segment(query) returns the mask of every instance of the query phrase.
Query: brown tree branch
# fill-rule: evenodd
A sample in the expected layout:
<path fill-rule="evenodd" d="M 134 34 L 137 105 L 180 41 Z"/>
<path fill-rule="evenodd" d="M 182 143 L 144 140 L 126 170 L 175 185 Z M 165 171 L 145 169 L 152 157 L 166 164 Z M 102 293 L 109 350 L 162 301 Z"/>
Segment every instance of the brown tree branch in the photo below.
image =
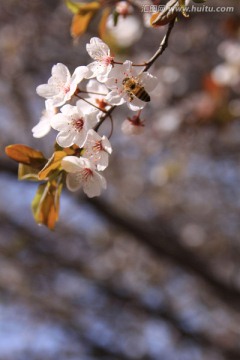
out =
<path fill-rule="evenodd" d="M 82 275 L 85 278 L 94 282 L 95 285 L 111 299 L 112 299 L 122 308 L 128 309 L 143 315 L 149 316 L 155 319 L 161 319 L 165 321 L 176 330 L 184 338 L 191 339 L 199 345 L 204 347 L 213 349 L 224 355 L 225 359 L 234 360 L 240 359 L 240 351 L 223 345 L 216 340 L 211 339 L 211 337 L 203 332 L 189 329 L 183 324 L 169 307 L 168 305 L 160 306 L 154 309 L 144 304 L 136 296 L 125 289 L 120 289 L 109 282 L 95 279 L 89 268 L 81 262 L 81 259 L 76 260 L 70 260 L 55 252 L 53 247 L 42 245 L 45 243 L 44 238 L 16 222 L 8 216 L 1 214 L 1 225 L 8 224 L 25 240 L 24 245 L 30 252 L 31 256 L 35 259 L 35 264 L 30 263 L 31 269 L 29 273 L 28 265 L 18 261 L 17 253 L 22 250 L 18 248 L 14 249 L 10 248 L 9 250 L 1 247 L 1 254 L 12 260 L 24 269 L 25 274 L 35 274 L 39 269 L 39 263 L 44 262 L 45 270 L 48 263 L 54 268 L 69 270 Z M 78 235 L 74 232 L 73 236 Z"/>
<path fill-rule="evenodd" d="M 86 199 L 92 206 L 112 224 L 122 229 L 135 237 L 137 241 L 147 248 L 156 256 L 167 258 L 172 263 L 195 275 L 212 288 L 218 296 L 229 308 L 234 308 L 239 312 L 240 306 L 240 290 L 236 286 L 228 284 L 214 273 L 205 260 L 198 256 L 183 245 L 181 243 L 177 234 L 173 230 L 171 224 L 164 219 L 160 218 L 158 220 L 158 226 L 150 223 L 145 224 L 137 219 L 129 216 L 127 217 L 117 211 L 108 203 L 95 199 Z"/>

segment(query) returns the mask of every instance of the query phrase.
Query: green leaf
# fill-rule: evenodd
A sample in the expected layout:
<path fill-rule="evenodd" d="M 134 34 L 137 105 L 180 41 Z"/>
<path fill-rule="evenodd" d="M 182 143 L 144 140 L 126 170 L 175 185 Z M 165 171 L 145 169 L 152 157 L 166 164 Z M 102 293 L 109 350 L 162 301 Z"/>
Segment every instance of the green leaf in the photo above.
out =
<path fill-rule="evenodd" d="M 82 3 L 78 4 L 80 3 L 76 3 L 70 0 L 65 0 L 65 3 L 67 7 L 72 13 L 77 14 L 79 10 L 79 5 Z"/>
<path fill-rule="evenodd" d="M 119 13 L 116 11 L 114 11 L 113 16 L 114 26 L 117 26 L 118 19 L 119 17 Z"/>
<path fill-rule="evenodd" d="M 98 1 L 94 1 L 89 3 L 79 2 L 74 2 L 70 0 L 65 0 L 65 3 L 68 8 L 72 13 L 77 14 L 83 14 L 90 11 L 97 11 L 101 6 L 99 2 Z"/>
<path fill-rule="evenodd" d="M 20 163 L 18 169 L 18 178 L 19 180 L 23 180 L 38 181 L 38 174 L 39 170 L 32 167 L 31 166 Z"/>

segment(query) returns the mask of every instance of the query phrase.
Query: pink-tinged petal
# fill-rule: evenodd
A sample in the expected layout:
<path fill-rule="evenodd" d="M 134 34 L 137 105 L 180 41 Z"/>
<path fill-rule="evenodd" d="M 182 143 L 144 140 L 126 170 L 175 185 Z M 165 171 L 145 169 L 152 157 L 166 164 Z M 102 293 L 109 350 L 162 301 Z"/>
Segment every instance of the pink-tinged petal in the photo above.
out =
<path fill-rule="evenodd" d="M 141 99 L 135 98 L 134 97 L 133 101 L 127 103 L 127 107 L 128 106 L 130 110 L 135 111 L 137 111 L 144 108 L 147 103 L 140 100 Z"/>
<path fill-rule="evenodd" d="M 158 81 L 157 77 L 154 76 L 147 72 L 143 72 L 139 77 L 146 91 L 149 92 L 153 91 L 156 87 L 158 83 Z"/>
<path fill-rule="evenodd" d="M 45 120 L 40 120 L 38 124 L 32 128 L 33 137 L 37 138 L 41 138 L 43 137 L 50 132 L 51 128 L 51 127 L 50 123 L 48 119 L 43 119 Z"/>
<path fill-rule="evenodd" d="M 109 76 L 109 74 L 112 68 L 112 64 L 108 64 L 110 65 L 104 66 L 104 67 L 101 72 L 101 73 L 97 75 L 97 79 L 99 82 L 103 82 L 104 83 L 108 80 Z"/>
<path fill-rule="evenodd" d="M 102 57 L 109 56 L 110 54 L 110 50 L 108 46 L 100 39 L 96 37 L 94 37 L 90 39 L 90 43 L 88 44 L 86 44 L 86 49 L 88 53 L 93 59 L 97 60 Z"/>
<path fill-rule="evenodd" d="M 80 157 L 79 160 L 79 164 L 81 164 L 81 167 L 84 168 L 88 168 L 92 170 L 94 170 L 94 168 L 93 164 L 89 161 L 90 160 L 84 157 Z"/>
<path fill-rule="evenodd" d="M 105 83 L 106 86 L 110 89 L 121 89 L 123 87 L 122 82 L 123 79 L 115 78 L 116 77 L 112 77 L 108 79 Z"/>
<path fill-rule="evenodd" d="M 87 136 L 87 140 L 91 140 L 92 139 L 97 141 L 101 140 L 101 137 L 100 136 L 95 130 L 91 129 L 89 130 L 88 131 Z"/>
<path fill-rule="evenodd" d="M 135 75 L 133 71 L 135 71 L 132 68 L 132 62 L 129 60 L 127 60 L 123 63 L 121 72 L 125 73 L 127 77 L 128 76 L 133 76 Z"/>
<path fill-rule="evenodd" d="M 51 118 L 50 123 L 51 127 L 56 130 L 61 131 L 67 130 L 69 126 L 68 125 L 68 119 L 63 114 L 59 113 L 58 113 Z"/>
<path fill-rule="evenodd" d="M 37 94 L 42 97 L 47 98 L 45 99 L 51 98 L 57 94 L 58 92 L 56 88 L 48 84 L 41 84 L 43 85 L 39 85 L 36 89 Z"/>
<path fill-rule="evenodd" d="M 90 79 L 86 86 L 86 91 L 89 92 L 93 92 L 102 94 L 104 94 L 100 96 L 106 96 L 108 92 L 108 91 L 107 87 L 103 84 L 98 82 L 98 81 L 94 79 Z M 96 94 L 95 98 L 97 96 Z"/>
<path fill-rule="evenodd" d="M 87 181 L 83 183 L 83 190 L 86 194 L 87 196 L 91 198 L 100 195 L 102 189 L 106 189 L 106 181 L 104 177 L 99 174 L 95 172 L 94 173 L 92 177 Z"/>
<path fill-rule="evenodd" d="M 87 103 L 83 100 L 78 100 L 76 104 L 78 109 L 78 112 L 80 112 L 80 110 L 84 117 L 86 116 L 84 115 L 87 115 L 92 112 L 98 112 L 98 110 L 89 104 Z M 89 99 L 90 102 L 93 99 Z"/>
<path fill-rule="evenodd" d="M 64 105 L 67 100 L 63 94 L 58 95 L 60 96 L 54 96 L 56 97 L 52 98 L 52 103 L 54 107 L 59 107 L 63 105 Z"/>
<path fill-rule="evenodd" d="M 86 115 L 86 129 L 88 130 L 92 128 L 96 125 L 98 121 L 97 114 L 99 112 L 95 111 L 93 112 L 92 112 Z"/>
<path fill-rule="evenodd" d="M 48 116 L 53 115 L 55 115 L 57 111 L 57 109 L 53 106 L 52 101 L 53 100 L 49 99 L 45 101 L 45 108 L 48 115 Z"/>
<path fill-rule="evenodd" d="M 79 174 L 73 173 L 69 173 L 67 176 L 66 181 L 66 185 L 69 190 L 73 192 L 79 190 L 82 186 L 82 184 L 78 175 Z"/>
<path fill-rule="evenodd" d="M 106 152 L 102 151 L 101 154 L 101 156 L 99 160 L 98 159 L 97 168 L 98 171 L 102 171 L 105 170 L 108 165 L 109 161 L 109 156 Z"/>
<path fill-rule="evenodd" d="M 85 78 L 88 78 L 88 75 L 90 75 L 90 72 L 87 66 L 80 66 L 76 68 L 72 76 L 70 83 L 70 88 L 72 89 L 76 89 L 77 85 Z"/>
<path fill-rule="evenodd" d="M 106 101 L 112 105 L 121 105 L 127 101 L 120 95 L 115 91 L 114 90 L 112 91 L 107 95 L 106 100 Z"/>
<path fill-rule="evenodd" d="M 144 126 L 139 125 L 135 125 L 130 121 L 127 118 L 122 124 L 121 128 L 122 132 L 126 135 L 137 135 L 141 134 L 144 130 Z"/>
<path fill-rule="evenodd" d="M 82 103 L 78 101 L 76 104 L 77 112 L 79 116 L 80 117 L 84 117 L 84 112 L 82 111 L 87 109 L 87 107 L 83 106 L 83 105 Z M 88 105 L 89 108 L 90 105 L 86 103 L 84 103 Z"/>
<path fill-rule="evenodd" d="M 95 61 L 95 62 L 90 63 L 87 67 L 88 67 L 89 73 L 87 77 L 85 78 L 90 78 L 95 77 L 100 74 L 104 74 L 106 66 L 103 63 Z"/>
<path fill-rule="evenodd" d="M 57 63 L 59 64 L 54 65 L 52 69 L 52 76 L 57 79 L 61 82 L 64 83 L 66 83 L 70 80 L 71 76 L 69 71 L 67 67 L 63 64 L 61 63 Z"/>
<path fill-rule="evenodd" d="M 75 173 L 81 171 L 83 168 L 83 164 L 81 160 L 80 162 L 80 158 L 78 158 L 75 156 L 67 156 L 62 159 L 61 165 L 64 170 L 70 173 Z"/>
<path fill-rule="evenodd" d="M 79 146 L 80 148 L 83 147 L 84 141 L 85 143 L 87 133 L 86 130 L 85 131 L 84 129 L 80 132 L 75 133 L 74 139 L 73 139 L 75 144 Z"/>
<path fill-rule="evenodd" d="M 96 77 L 99 82 L 104 83 L 109 79 L 108 73 L 106 72 L 107 73 L 103 75 L 101 74 L 96 76 L 98 77 Z"/>
<path fill-rule="evenodd" d="M 113 153 L 112 152 L 112 148 L 111 144 L 106 136 L 103 136 L 102 139 L 102 145 L 105 151 L 109 154 Z"/>
<path fill-rule="evenodd" d="M 70 105 L 71 104 L 67 104 L 65 105 L 60 109 L 62 114 L 64 114 L 66 116 L 71 116 L 75 114 L 77 114 L 78 111 L 76 106 Z"/>
<path fill-rule="evenodd" d="M 71 132 L 65 132 L 63 131 L 58 134 L 56 138 L 57 143 L 62 147 L 69 147 L 73 145 L 74 143 L 74 138 L 75 134 Z"/>
<path fill-rule="evenodd" d="M 125 75 L 123 71 L 123 66 L 121 65 L 114 65 L 114 66 L 109 73 L 108 76 L 109 79 L 113 78 L 118 80 L 118 82 L 122 83 L 122 80 L 126 77 L 126 73 Z"/>

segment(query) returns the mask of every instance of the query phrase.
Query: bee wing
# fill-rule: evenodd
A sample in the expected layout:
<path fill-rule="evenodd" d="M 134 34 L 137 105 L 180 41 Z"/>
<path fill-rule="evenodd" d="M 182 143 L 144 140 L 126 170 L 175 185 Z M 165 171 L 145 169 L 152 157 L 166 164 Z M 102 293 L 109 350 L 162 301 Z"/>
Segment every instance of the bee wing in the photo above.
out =
<path fill-rule="evenodd" d="M 149 92 L 153 91 L 156 87 L 158 83 L 158 78 L 152 75 L 147 72 L 145 72 L 141 74 L 140 79 L 146 91 Z"/>

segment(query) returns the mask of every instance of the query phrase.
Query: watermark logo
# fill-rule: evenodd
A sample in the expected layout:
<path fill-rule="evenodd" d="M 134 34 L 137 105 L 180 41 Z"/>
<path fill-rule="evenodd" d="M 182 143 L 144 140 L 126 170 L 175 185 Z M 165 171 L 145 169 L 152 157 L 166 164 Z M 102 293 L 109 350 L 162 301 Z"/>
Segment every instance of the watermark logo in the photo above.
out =
<path fill-rule="evenodd" d="M 186 6 L 183 10 L 187 13 L 201 12 L 212 13 L 229 13 L 234 12 L 235 8 L 234 7 L 224 6 L 216 6 L 218 7 L 204 5 L 200 6 L 192 5 L 190 6 Z M 169 12 L 182 12 L 183 9 L 179 6 L 174 7 L 170 8 L 165 5 L 155 5 L 143 4 L 141 10 L 141 12 L 147 13 L 151 13 L 162 12 L 166 10 Z"/>

